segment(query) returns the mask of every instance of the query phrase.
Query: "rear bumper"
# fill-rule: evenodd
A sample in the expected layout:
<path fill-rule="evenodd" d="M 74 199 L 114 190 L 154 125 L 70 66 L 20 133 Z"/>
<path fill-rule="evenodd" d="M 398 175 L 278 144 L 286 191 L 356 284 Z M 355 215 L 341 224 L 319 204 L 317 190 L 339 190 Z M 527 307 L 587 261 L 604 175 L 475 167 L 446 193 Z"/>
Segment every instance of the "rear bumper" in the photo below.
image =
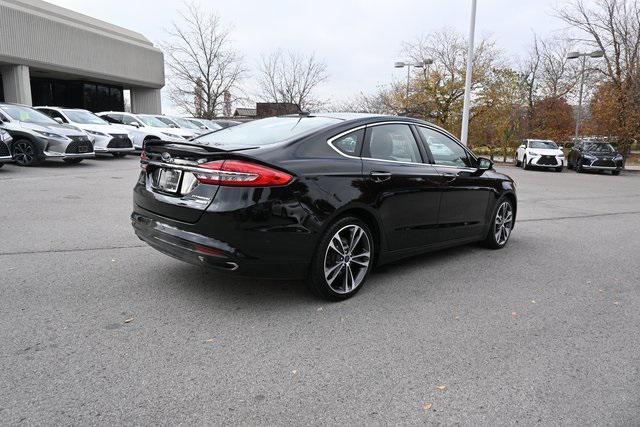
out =
<path fill-rule="evenodd" d="M 242 249 L 233 246 L 227 242 L 189 230 L 188 224 L 178 223 L 155 215 L 137 207 L 131 216 L 132 224 L 136 234 L 140 239 L 155 249 L 169 256 L 195 265 L 207 267 L 238 276 L 268 278 L 305 278 L 308 266 L 308 262 L 277 257 L 278 249 L 273 247 L 272 255 L 277 254 L 267 259 L 247 255 Z M 185 229 L 178 227 L 177 224 L 183 224 Z"/>

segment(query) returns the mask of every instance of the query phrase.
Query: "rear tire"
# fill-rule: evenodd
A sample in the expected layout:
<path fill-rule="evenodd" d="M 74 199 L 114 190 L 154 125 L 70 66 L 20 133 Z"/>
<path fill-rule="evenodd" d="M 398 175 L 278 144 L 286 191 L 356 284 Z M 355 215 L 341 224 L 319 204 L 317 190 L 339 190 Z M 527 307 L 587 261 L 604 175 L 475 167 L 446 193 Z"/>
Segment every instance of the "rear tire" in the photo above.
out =
<path fill-rule="evenodd" d="M 81 162 L 82 162 L 83 159 L 81 158 L 66 158 L 62 160 L 68 164 L 77 164 Z"/>
<path fill-rule="evenodd" d="M 355 217 L 345 217 L 338 220 L 328 228 L 321 239 L 311 264 L 311 270 L 307 283 L 311 291 L 322 298 L 333 301 L 345 300 L 356 294 L 364 285 L 372 269 L 373 265 L 375 247 L 373 236 L 367 224 Z"/>
<path fill-rule="evenodd" d="M 17 165 L 22 166 L 35 166 L 42 162 L 43 159 L 35 143 L 29 140 L 25 139 L 21 139 L 13 143 L 13 156 L 15 161 Z"/>
<path fill-rule="evenodd" d="M 509 198 L 502 198 L 497 203 L 492 216 L 491 224 L 486 237 L 483 243 L 484 246 L 491 249 L 501 249 L 508 243 L 515 220 L 515 211 L 513 203 Z"/>

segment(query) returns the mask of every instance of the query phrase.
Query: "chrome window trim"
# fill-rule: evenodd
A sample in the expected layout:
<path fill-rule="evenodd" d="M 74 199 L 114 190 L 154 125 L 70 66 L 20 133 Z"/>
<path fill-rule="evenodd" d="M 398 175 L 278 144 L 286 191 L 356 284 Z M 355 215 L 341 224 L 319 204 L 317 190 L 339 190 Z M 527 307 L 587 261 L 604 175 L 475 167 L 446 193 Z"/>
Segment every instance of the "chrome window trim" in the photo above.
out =
<path fill-rule="evenodd" d="M 407 162 L 372 158 L 359 156 L 360 157 L 345 154 L 336 148 L 332 143 L 337 139 L 341 138 L 341 137 L 353 132 L 370 127 L 391 124 L 400 124 L 410 126 L 416 124 L 412 122 L 398 121 L 388 121 L 386 122 L 382 121 L 359 126 L 343 132 L 327 140 L 327 144 L 335 151 L 342 156 L 347 158 L 359 160 L 367 160 L 386 163 L 390 163 L 414 165 L 429 166 L 433 167 L 435 164 L 424 162 Z M 419 143 L 417 139 L 415 143 Z"/>

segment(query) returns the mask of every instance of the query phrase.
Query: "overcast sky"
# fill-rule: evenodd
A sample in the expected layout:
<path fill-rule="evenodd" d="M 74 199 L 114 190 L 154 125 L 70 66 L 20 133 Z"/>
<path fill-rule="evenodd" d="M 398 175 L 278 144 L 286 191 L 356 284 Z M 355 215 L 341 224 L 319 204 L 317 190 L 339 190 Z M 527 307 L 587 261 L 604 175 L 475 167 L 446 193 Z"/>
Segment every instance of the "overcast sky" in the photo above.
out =
<path fill-rule="evenodd" d="M 343 100 L 360 92 L 371 92 L 378 86 L 403 77 L 402 70 L 393 69 L 393 61 L 401 59 L 401 43 L 438 29 L 448 27 L 467 34 L 468 29 L 471 0 L 326 0 L 316 1 L 286 0 L 204 0 L 200 3 L 217 13 L 232 30 L 235 46 L 243 54 L 248 68 L 255 69 L 262 54 L 280 48 L 314 53 L 327 64 L 330 78 L 321 91 L 321 95 L 328 100 Z M 491 36 L 509 57 L 523 56 L 531 39 L 532 31 L 543 35 L 562 31 L 563 25 L 552 13 L 559 0 L 478 0 L 477 29 L 478 34 Z M 141 33 L 156 44 L 165 38 L 164 31 L 176 17 L 176 11 L 182 4 L 177 0 L 49 0 L 53 3 Z"/>

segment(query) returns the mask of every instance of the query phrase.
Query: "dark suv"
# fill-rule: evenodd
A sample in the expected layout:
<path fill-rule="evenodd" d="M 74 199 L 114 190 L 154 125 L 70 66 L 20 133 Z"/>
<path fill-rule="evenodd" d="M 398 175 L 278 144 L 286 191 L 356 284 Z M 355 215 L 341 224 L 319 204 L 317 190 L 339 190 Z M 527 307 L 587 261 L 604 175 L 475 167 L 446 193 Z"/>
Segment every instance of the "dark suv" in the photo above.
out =
<path fill-rule="evenodd" d="M 572 148 L 569 154 L 568 161 L 568 168 L 580 173 L 586 170 L 609 171 L 614 175 L 618 175 L 623 166 L 623 156 L 609 143 L 594 141 L 578 141 Z"/>

